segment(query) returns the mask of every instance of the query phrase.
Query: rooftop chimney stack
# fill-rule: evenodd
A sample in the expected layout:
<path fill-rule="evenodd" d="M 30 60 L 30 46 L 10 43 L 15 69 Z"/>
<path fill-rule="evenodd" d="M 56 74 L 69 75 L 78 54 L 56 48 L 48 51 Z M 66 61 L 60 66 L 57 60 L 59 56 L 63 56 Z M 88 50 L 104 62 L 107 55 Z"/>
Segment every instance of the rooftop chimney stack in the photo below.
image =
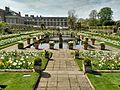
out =
<path fill-rule="evenodd" d="M 9 7 L 5 7 L 5 11 L 8 12 L 10 11 L 10 8 Z"/>

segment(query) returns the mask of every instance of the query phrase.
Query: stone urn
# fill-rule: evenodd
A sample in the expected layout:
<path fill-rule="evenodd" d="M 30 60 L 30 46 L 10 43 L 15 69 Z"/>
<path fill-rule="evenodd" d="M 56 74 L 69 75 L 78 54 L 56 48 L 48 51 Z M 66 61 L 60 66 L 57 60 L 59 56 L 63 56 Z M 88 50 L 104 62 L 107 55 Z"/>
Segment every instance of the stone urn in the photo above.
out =
<path fill-rule="evenodd" d="M 87 41 L 88 43 L 89 38 L 87 37 L 85 37 L 85 41 Z"/>
<path fill-rule="evenodd" d="M 84 60 L 84 65 L 83 63 L 84 67 L 84 72 L 86 73 L 87 72 L 91 72 L 92 71 L 92 67 L 91 60 L 87 58 L 85 59 Z"/>
<path fill-rule="evenodd" d="M 93 45 L 95 45 L 95 41 L 96 39 L 95 38 L 91 38 L 92 44 Z"/>
<path fill-rule="evenodd" d="M 30 44 L 31 42 L 31 38 L 29 36 L 27 39 L 27 44 Z"/>
<path fill-rule="evenodd" d="M 18 49 L 24 49 L 24 45 L 23 41 L 18 41 Z"/>
<path fill-rule="evenodd" d="M 86 41 L 84 41 L 84 50 L 87 50 L 88 48 L 88 42 Z"/>
<path fill-rule="evenodd" d="M 33 38 L 33 43 L 35 43 L 37 39 L 35 35 Z"/>
<path fill-rule="evenodd" d="M 101 50 L 105 50 L 105 43 L 104 42 L 100 42 L 100 48 Z"/>
<path fill-rule="evenodd" d="M 49 59 L 52 58 L 53 53 L 45 50 L 45 58 Z"/>
<path fill-rule="evenodd" d="M 75 52 L 75 59 L 78 59 L 79 57 L 79 51 L 77 49 Z"/>
<path fill-rule="evenodd" d="M 54 45 L 55 45 L 54 41 L 49 41 L 49 47 L 50 49 L 54 49 Z"/>
<path fill-rule="evenodd" d="M 69 49 L 73 49 L 74 42 L 73 41 L 69 41 L 68 43 L 68 47 Z"/>
<path fill-rule="evenodd" d="M 42 62 L 41 58 L 37 57 L 35 58 L 34 59 L 34 68 L 35 72 L 40 73 L 41 73 L 42 70 L 41 65 L 42 67 Z"/>
<path fill-rule="evenodd" d="M 35 49 L 38 49 L 39 47 L 40 42 L 36 40 L 34 44 Z"/>

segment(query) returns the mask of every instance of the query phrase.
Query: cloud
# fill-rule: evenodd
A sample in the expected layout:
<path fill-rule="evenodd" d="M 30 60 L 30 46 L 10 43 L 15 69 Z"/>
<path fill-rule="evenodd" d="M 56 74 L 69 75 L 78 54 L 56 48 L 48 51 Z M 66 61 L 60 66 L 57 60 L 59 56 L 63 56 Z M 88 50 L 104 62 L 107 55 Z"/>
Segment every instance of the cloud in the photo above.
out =
<path fill-rule="evenodd" d="M 17 11 L 22 11 L 22 13 L 23 15 L 27 13 L 28 14 L 38 15 L 41 16 L 39 15 L 48 16 L 67 16 L 68 10 L 74 9 L 75 10 L 76 10 L 77 15 L 81 18 L 88 18 L 89 16 L 90 11 L 94 9 L 96 9 L 98 12 L 101 8 L 106 7 L 111 7 L 114 13 L 113 17 L 114 17 L 115 21 L 116 19 L 120 19 L 120 12 L 118 8 L 120 8 L 120 0 L 0 0 L 0 8 L 5 8 L 3 7 L 8 6 L 13 10 L 19 12 Z"/>

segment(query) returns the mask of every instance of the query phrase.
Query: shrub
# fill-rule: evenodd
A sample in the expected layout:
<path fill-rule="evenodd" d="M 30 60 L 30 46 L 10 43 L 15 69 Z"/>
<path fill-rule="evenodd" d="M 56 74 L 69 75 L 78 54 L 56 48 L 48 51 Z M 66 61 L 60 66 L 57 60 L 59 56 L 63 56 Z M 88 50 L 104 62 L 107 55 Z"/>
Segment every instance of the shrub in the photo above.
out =
<path fill-rule="evenodd" d="M 19 41 L 18 44 L 18 49 L 24 49 L 24 45 L 23 41 Z"/>

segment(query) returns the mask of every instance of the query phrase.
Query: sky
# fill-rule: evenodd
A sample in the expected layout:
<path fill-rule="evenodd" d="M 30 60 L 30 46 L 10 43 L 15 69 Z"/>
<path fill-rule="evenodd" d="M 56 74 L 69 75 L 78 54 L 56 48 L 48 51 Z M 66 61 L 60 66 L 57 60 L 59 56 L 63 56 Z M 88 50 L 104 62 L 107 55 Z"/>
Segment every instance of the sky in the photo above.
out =
<path fill-rule="evenodd" d="M 20 11 L 23 17 L 26 14 L 33 15 L 38 16 L 36 15 L 41 16 L 39 15 L 44 16 L 68 16 L 68 11 L 71 10 L 75 10 L 76 12 L 77 17 L 80 18 L 89 18 L 89 15 L 92 9 L 93 11 L 94 9 L 98 11 L 98 13 L 100 9 L 104 7 L 111 7 L 111 8 L 113 11 L 113 20 L 120 20 L 120 0 L 0 0 L 0 8 L 2 9 L 6 8 L 4 7 L 6 6 L 10 7 L 11 10 L 18 12 Z"/>

